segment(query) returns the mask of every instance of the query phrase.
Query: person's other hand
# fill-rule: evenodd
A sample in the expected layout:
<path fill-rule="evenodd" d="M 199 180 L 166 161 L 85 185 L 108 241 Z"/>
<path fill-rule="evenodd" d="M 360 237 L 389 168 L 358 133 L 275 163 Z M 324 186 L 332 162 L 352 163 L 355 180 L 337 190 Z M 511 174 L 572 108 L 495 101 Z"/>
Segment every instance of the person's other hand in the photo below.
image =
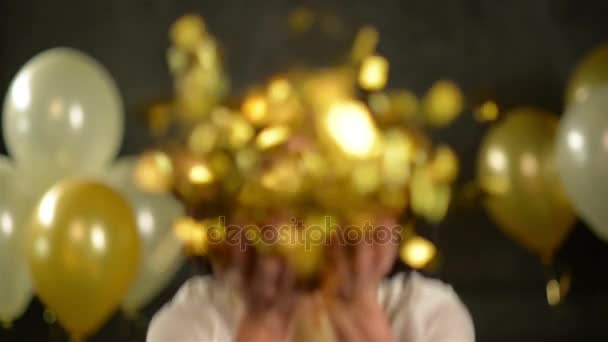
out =
<path fill-rule="evenodd" d="M 264 255 L 259 252 L 243 238 L 241 246 L 232 246 L 231 261 L 232 265 L 231 269 L 237 273 L 233 275 L 245 303 L 245 310 L 236 335 L 236 341 L 257 342 L 255 341 L 274 342 L 288 341 L 290 337 L 295 306 L 299 297 L 295 287 L 295 278 L 292 271 L 287 265 L 284 259 L 273 255 Z"/>
<path fill-rule="evenodd" d="M 392 267 L 396 256 L 399 243 L 397 226 L 390 222 L 386 224 L 375 228 L 369 236 L 355 243 L 347 243 L 336 235 L 332 239 L 329 252 L 330 258 L 324 291 L 329 309 L 329 314 L 336 337 L 339 342 L 361 342 L 378 341 L 389 342 L 393 341 L 390 322 L 378 300 L 379 286 Z"/>

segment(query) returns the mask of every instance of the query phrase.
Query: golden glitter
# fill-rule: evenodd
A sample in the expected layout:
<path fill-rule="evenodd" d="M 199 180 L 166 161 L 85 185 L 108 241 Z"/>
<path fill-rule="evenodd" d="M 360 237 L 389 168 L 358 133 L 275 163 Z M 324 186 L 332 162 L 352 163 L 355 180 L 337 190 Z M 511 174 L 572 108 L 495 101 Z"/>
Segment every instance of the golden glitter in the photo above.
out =
<path fill-rule="evenodd" d="M 246 118 L 251 122 L 255 124 L 263 121 L 267 116 L 267 112 L 268 106 L 266 98 L 260 94 L 252 94 L 247 97 L 243 103 L 242 107 L 242 111 Z"/>
<path fill-rule="evenodd" d="M 168 131 L 172 120 L 171 113 L 173 104 L 165 102 L 160 102 L 152 105 L 149 109 L 147 113 L 148 120 L 149 124 L 149 128 L 152 135 L 156 137 L 164 136 Z"/>
<path fill-rule="evenodd" d="M 419 236 L 415 236 L 403 242 L 400 253 L 401 259 L 413 268 L 417 269 L 421 269 L 428 265 L 436 255 L 437 251 L 433 243 Z"/>
<path fill-rule="evenodd" d="M 190 253 L 198 255 L 203 255 L 207 254 L 209 247 L 208 228 L 204 223 L 198 222 L 189 217 L 181 217 L 176 220 L 173 226 L 173 230 L 174 234 L 178 240 L 182 241 Z"/>
<path fill-rule="evenodd" d="M 190 168 L 188 175 L 189 181 L 193 184 L 197 185 L 206 184 L 213 182 L 215 178 L 211 170 L 204 164 L 200 162 L 193 164 Z"/>
<path fill-rule="evenodd" d="M 326 127 L 327 131 L 343 152 L 354 157 L 362 158 L 370 156 L 377 142 L 377 135 L 376 128 L 366 106 L 359 102 L 352 101 L 337 103 L 331 107 L 327 115 L 326 122 Z"/>
<path fill-rule="evenodd" d="M 383 167 L 384 175 L 384 180 L 387 184 L 399 186 L 406 185 L 411 173 L 410 166 L 413 161 L 414 155 L 414 144 L 411 138 L 404 132 L 400 130 L 391 130 L 385 133 Z"/>
<path fill-rule="evenodd" d="M 274 147 L 283 143 L 288 139 L 290 135 L 290 131 L 289 127 L 282 125 L 277 126 L 269 127 L 260 132 L 257 137 L 256 142 L 256 146 L 261 150 L 265 150 Z"/>
<path fill-rule="evenodd" d="M 481 122 L 488 122 L 495 121 L 498 117 L 499 113 L 499 109 L 496 103 L 492 101 L 487 101 L 481 104 L 475 113 L 476 119 Z"/>
<path fill-rule="evenodd" d="M 434 158 L 431 163 L 431 168 L 432 176 L 435 182 L 446 183 L 450 183 L 456 180 L 459 170 L 459 164 L 457 156 L 451 148 L 444 145 L 442 145 L 437 147 Z"/>
<path fill-rule="evenodd" d="M 391 107 L 394 112 L 403 120 L 412 120 L 418 114 L 419 108 L 419 102 L 417 96 L 413 92 L 406 90 L 397 90 L 389 93 L 389 98 L 391 103 Z"/>
<path fill-rule="evenodd" d="M 372 26 L 366 26 L 360 29 L 356 37 L 352 48 L 351 57 L 353 61 L 357 63 L 361 61 L 368 56 L 374 54 L 379 40 L 379 34 L 376 28 Z"/>
<path fill-rule="evenodd" d="M 213 126 L 207 123 L 203 123 L 196 126 L 192 132 L 188 141 L 188 147 L 194 154 L 199 155 L 204 155 L 210 152 L 215 146 L 217 142 L 218 138 L 218 134 L 217 129 Z"/>
<path fill-rule="evenodd" d="M 362 63 L 359 75 L 359 85 L 364 89 L 370 91 L 376 91 L 385 87 L 388 79 L 389 63 L 384 57 L 378 55 L 374 55 L 365 58 Z"/>
<path fill-rule="evenodd" d="M 160 192 L 168 192 L 172 186 L 173 180 L 173 169 L 170 157 L 161 151 L 151 151 L 143 154 L 138 160 L 135 167 L 133 175 L 133 180 L 138 189 L 145 192 L 159 193 Z"/>
<path fill-rule="evenodd" d="M 464 99 L 460 89 L 454 82 L 443 80 L 435 83 L 427 93 L 424 99 L 424 109 L 427 121 L 432 125 L 437 126 L 445 126 L 451 122 L 462 112 L 464 104 Z"/>
<path fill-rule="evenodd" d="M 268 99 L 272 102 L 281 102 L 287 100 L 291 93 L 292 89 L 290 83 L 284 78 L 279 78 L 272 80 L 268 87 Z"/>
<path fill-rule="evenodd" d="M 197 46 L 202 42 L 205 36 L 205 25 L 203 20 L 200 16 L 194 15 L 185 15 L 173 24 L 170 31 L 170 38 L 177 47 L 192 51 L 196 50 Z"/>

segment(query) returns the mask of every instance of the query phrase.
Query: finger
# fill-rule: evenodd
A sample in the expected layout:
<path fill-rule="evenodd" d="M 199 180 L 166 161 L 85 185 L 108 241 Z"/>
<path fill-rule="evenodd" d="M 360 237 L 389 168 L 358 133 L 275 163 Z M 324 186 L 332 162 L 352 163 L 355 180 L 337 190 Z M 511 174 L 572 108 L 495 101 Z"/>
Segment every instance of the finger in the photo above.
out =
<path fill-rule="evenodd" d="M 234 267 L 239 269 L 243 268 L 249 259 L 247 257 L 247 253 L 249 250 L 249 245 L 247 240 L 243 229 L 234 228 L 228 232 L 232 235 L 229 240 L 230 242 L 228 247 L 229 251 L 230 260 L 230 264 Z"/>
<path fill-rule="evenodd" d="M 279 305 L 281 310 L 287 315 L 291 315 L 294 311 L 295 305 L 299 297 L 296 290 L 295 286 L 296 282 L 296 278 L 293 270 L 287 263 L 284 259 L 280 261 L 282 261 L 280 274 L 278 278 L 277 287 L 278 294 L 277 297 L 277 301 Z"/>
<path fill-rule="evenodd" d="M 277 286 L 279 275 L 281 268 L 280 260 L 275 257 L 263 256 L 259 256 L 255 271 L 255 272 L 252 276 L 252 286 L 254 290 L 254 295 L 260 296 L 262 298 L 269 304 L 274 301 L 278 291 Z"/>
<path fill-rule="evenodd" d="M 354 266 L 353 277 L 354 285 L 358 287 L 366 286 L 365 285 L 375 273 L 374 268 L 374 250 L 375 246 L 370 239 L 365 238 L 358 243 L 355 247 L 354 256 Z"/>
<path fill-rule="evenodd" d="M 342 246 L 336 236 L 332 241 L 330 252 L 331 257 L 334 268 L 336 284 L 336 293 L 341 299 L 346 300 L 352 295 L 352 266 L 348 259 L 347 251 L 346 250 L 347 246 Z"/>
<path fill-rule="evenodd" d="M 358 331 L 356 324 L 348 313 L 348 310 L 344 308 L 340 305 L 331 310 L 329 315 L 332 326 L 337 339 L 340 342 L 358 342 L 362 341 L 361 337 Z"/>
<path fill-rule="evenodd" d="M 400 242 L 399 235 L 400 230 L 399 226 L 395 224 L 379 226 L 374 233 L 374 243 L 375 265 L 374 270 L 376 270 L 376 278 L 382 279 L 391 270 L 397 255 Z"/>
<path fill-rule="evenodd" d="M 237 261 L 237 267 L 241 270 L 243 285 L 246 286 L 246 283 L 250 281 L 257 274 L 257 270 L 260 256 L 258 252 L 252 246 L 249 242 L 244 234 L 242 234 L 239 245 L 234 247 L 235 258 Z"/>

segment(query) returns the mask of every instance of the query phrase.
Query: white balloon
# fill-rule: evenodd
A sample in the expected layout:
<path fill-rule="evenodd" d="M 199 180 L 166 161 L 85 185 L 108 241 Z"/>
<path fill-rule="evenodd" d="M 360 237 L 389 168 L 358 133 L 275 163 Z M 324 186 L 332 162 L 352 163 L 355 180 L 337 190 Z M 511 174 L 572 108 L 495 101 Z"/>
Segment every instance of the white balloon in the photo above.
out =
<path fill-rule="evenodd" d="M 116 155 L 121 144 L 124 122 L 122 101 L 116 84 L 105 68 L 91 57 L 77 50 L 69 48 L 54 48 L 38 54 L 23 66 L 13 80 L 5 99 L 3 117 L 3 133 L 8 150 L 15 160 L 20 171 L 26 173 L 32 182 L 40 185 L 42 191 L 61 178 L 98 170 L 111 161 Z"/>
<path fill-rule="evenodd" d="M 585 100 L 570 106 L 561 120 L 556 150 L 559 172 L 568 194 L 574 206 L 583 219 L 587 222 L 598 237 L 608 242 L 608 84 L 593 88 Z"/>
<path fill-rule="evenodd" d="M 25 190 L 19 186 L 14 169 L 6 158 L 0 156 L 0 289 L 0 323 L 9 324 L 15 319 L 22 315 L 28 306 L 32 296 L 32 289 L 28 266 L 23 249 L 24 237 L 24 224 L 31 207 L 32 200 L 23 196 Z"/>
<path fill-rule="evenodd" d="M 123 308 L 125 312 L 133 314 L 155 297 L 169 282 L 179 269 L 184 259 L 181 242 L 174 235 L 172 229 L 175 219 L 184 214 L 183 207 L 169 194 L 146 193 L 139 190 L 133 181 L 135 164 L 138 158 L 132 157 L 119 159 L 108 173 L 108 182 L 125 196 L 132 206 L 136 217 L 138 229 L 142 244 L 142 253 L 139 273 L 123 303 Z"/>

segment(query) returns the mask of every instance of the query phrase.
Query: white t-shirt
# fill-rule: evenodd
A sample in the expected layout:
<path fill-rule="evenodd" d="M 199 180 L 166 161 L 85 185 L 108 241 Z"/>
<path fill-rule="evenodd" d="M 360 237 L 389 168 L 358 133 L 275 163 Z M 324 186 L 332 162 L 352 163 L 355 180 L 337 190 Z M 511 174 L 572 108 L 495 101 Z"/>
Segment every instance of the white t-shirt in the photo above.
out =
<path fill-rule="evenodd" d="M 474 328 L 470 315 L 451 287 L 439 281 L 426 278 L 412 271 L 409 275 L 400 274 L 386 281 L 379 290 L 379 298 L 391 323 L 393 334 L 397 342 L 474 342 Z M 228 342 L 233 340 L 243 308 L 238 297 L 218 280 L 209 276 L 192 278 L 181 288 L 173 300 L 154 316 L 148 331 L 147 342 Z"/>

